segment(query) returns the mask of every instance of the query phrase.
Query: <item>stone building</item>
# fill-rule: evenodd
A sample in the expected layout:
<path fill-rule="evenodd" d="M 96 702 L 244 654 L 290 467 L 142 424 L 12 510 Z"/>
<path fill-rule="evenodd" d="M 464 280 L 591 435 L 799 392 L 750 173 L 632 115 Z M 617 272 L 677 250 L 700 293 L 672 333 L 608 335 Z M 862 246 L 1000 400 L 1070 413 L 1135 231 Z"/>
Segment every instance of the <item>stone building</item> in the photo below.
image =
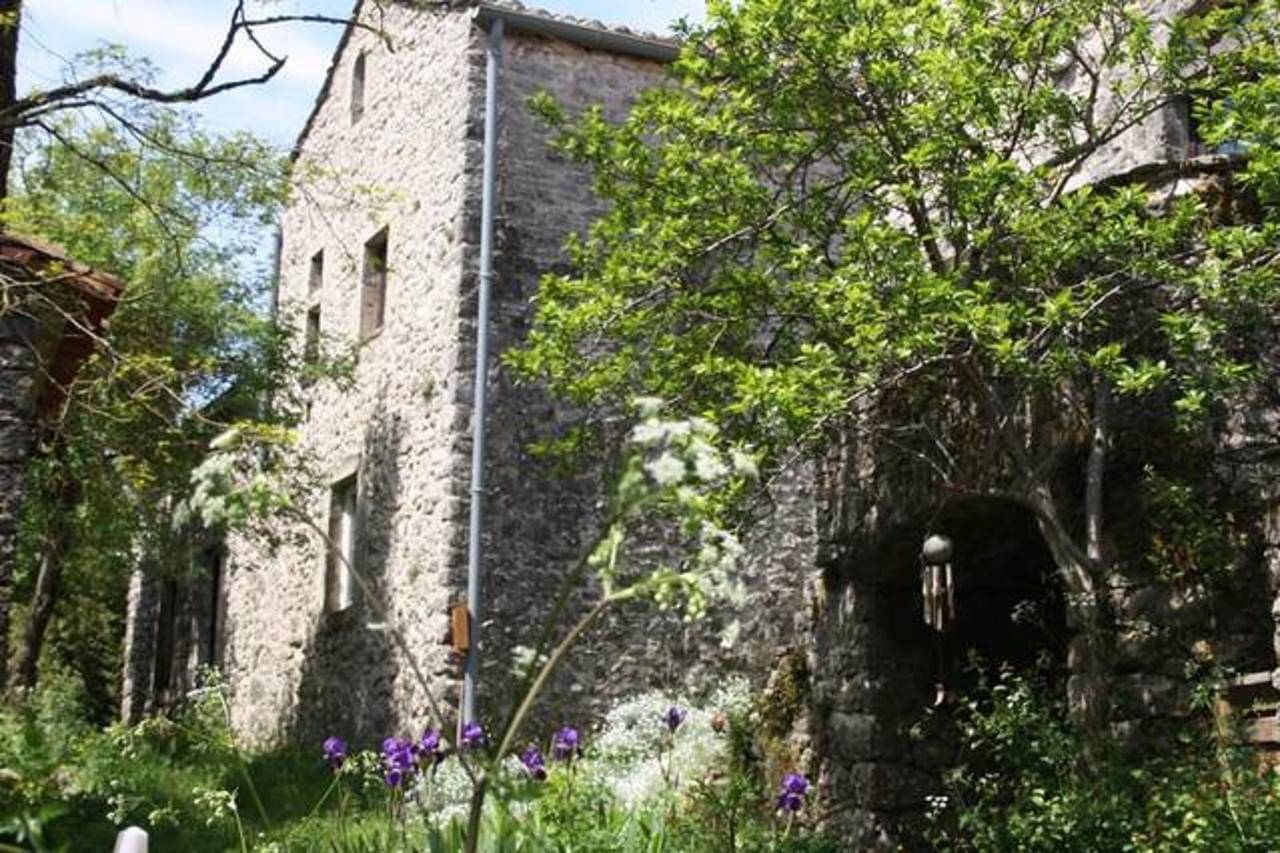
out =
<path fill-rule="evenodd" d="M 313 387 L 299 452 L 314 460 L 325 485 L 313 495 L 313 531 L 271 550 L 240 538 L 228 542 L 215 579 L 158 582 L 140 571 L 131 590 L 124 687 L 126 717 L 163 708 L 191 685 L 196 666 L 215 663 L 231 685 L 236 725 L 256 740 L 333 731 L 368 740 L 429 718 L 431 707 L 375 613 L 389 610 L 450 713 L 457 707 L 461 659 L 451 646 L 451 606 L 465 598 L 485 107 L 486 51 L 494 23 L 503 24 L 497 110 L 496 236 L 490 329 L 489 401 L 480 706 L 484 718 L 497 718 L 510 703 L 512 647 L 533 644 L 556 582 L 597 531 L 604 497 L 599 473 L 567 478 L 529 449 L 570 422 L 541 389 L 518 385 L 498 358 L 528 327 L 532 295 L 541 274 L 564 267 L 563 241 L 600 212 L 586 174 L 549 149 L 549 133 L 527 108 L 530 97 L 545 89 L 573 111 L 600 104 L 617 119 L 641 90 L 659 83 L 676 48 L 669 40 L 489 2 L 430 6 L 392 3 L 373 21 L 390 39 L 356 27 L 346 33 L 294 154 L 298 183 L 281 228 L 278 305 L 307 341 L 327 337 L 360 343 L 353 388 Z M 625 612 L 606 621 L 564 670 L 552 692 L 591 713 L 617 695 L 650 686 L 697 687 L 727 668 L 764 673 L 779 646 L 790 643 L 803 610 L 803 574 L 814 562 L 812 501 L 803 495 L 759 535 L 770 547 L 750 568 L 757 601 L 744 632 L 756 641 L 730 652 L 675 618 Z M 328 554 L 320 530 L 336 539 L 372 587 L 378 604 L 362 603 L 354 581 Z"/>
<path fill-rule="evenodd" d="M 600 212 L 586 174 L 548 148 L 548 134 L 526 108 L 529 97 L 545 89 L 572 111 L 599 104 L 616 119 L 642 89 L 659 83 L 676 47 L 660 38 L 483 1 L 422 7 L 391 3 L 379 14 L 392 44 L 361 28 L 347 30 L 296 150 L 297 187 L 281 228 L 279 308 L 309 341 L 328 335 L 361 343 L 353 388 L 314 387 L 300 450 L 315 460 L 324 481 L 311 497 L 310 528 L 273 548 L 236 538 L 207 557 L 218 569 L 189 597 L 134 581 L 125 693 L 129 712 L 143 713 L 186 684 L 197 661 L 219 665 L 232 692 L 235 726 L 257 741 L 339 732 L 366 741 L 429 720 L 432 711 L 406 659 L 374 612 L 387 610 L 405 633 L 413 660 L 451 711 L 457 707 L 462 658 L 452 650 L 450 607 L 465 597 L 486 117 L 486 58 L 494 25 L 502 23 L 496 110 L 495 237 L 490 339 L 495 354 L 522 339 L 539 276 L 564 267 L 563 240 Z M 617 696 L 654 686 L 695 693 L 733 671 L 747 676 L 775 703 L 769 723 L 797 760 L 819 772 L 834 821 L 861 847 L 887 842 L 919 817 L 949 750 L 945 741 L 907 738 L 903 726 L 932 703 L 940 677 L 939 655 L 955 660 L 972 650 L 1019 665 L 1045 652 L 1066 666 L 1079 655 L 1048 547 L 1028 510 L 999 499 L 954 499 L 907 457 L 850 441 L 781 478 L 772 513 L 753 528 L 744 572 L 751 595 L 739 644 L 725 651 L 709 634 L 657 613 L 623 612 L 597 630 L 558 677 L 551 703 L 586 718 Z M 556 581 L 578 557 L 598 524 L 603 497 L 599 472 L 566 477 L 528 449 L 571 424 L 573 415 L 489 361 L 480 716 L 494 721 L 508 706 L 512 649 L 534 638 Z M 1266 465 L 1244 460 L 1231 470 L 1258 548 L 1237 589 L 1209 597 L 1121 577 L 1110 592 L 1118 608 L 1189 638 L 1211 637 L 1219 657 L 1246 669 L 1272 669 L 1270 591 L 1262 566 L 1280 560 L 1280 515 L 1262 501 Z M 1135 175 L 1173 189 L 1206 170 L 1185 168 L 1192 145 L 1185 106 L 1172 105 L 1116 143 L 1086 173 L 1095 182 Z M 1178 651 L 1136 634 L 1119 643 L 1111 722 L 1120 730 L 1184 707 Z M 958 619 L 944 647 L 920 617 L 919 544 L 931 532 L 953 540 Z M 323 543 L 322 530 L 340 546 L 371 584 L 372 608 Z M 1020 602 L 1031 602 L 1051 630 L 1034 632 L 1009 617 Z M 1239 423 L 1223 449 L 1267 433 L 1267 424 Z M 1143 436 L 1141 413 L 1128 414 L 1121 435 Z M 1122 479 L 1114 501 L 1137 500 L 1136 483 Z M 1071 438 L 1058 437 L 1065 456 L 1075 451 Z"/>

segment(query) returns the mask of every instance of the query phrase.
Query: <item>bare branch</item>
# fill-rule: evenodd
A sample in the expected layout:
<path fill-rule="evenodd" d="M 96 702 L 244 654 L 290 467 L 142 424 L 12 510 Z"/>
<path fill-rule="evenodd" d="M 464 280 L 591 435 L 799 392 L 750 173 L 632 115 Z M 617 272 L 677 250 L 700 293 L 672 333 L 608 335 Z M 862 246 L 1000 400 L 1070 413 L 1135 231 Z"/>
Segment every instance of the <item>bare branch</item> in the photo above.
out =
<path fill-rule="evenodd" d="M 0 123 L 16 126 L 27 124 L 30 117 L 83 105 L 84 96 L 101 91 L 113 91 L 138 99 L 161 104 L 193 103 L 240 88 L 263 84 L 274 78 L 287 62 L 288 56 L 277 56 L 260 41 L 254 32 L 255 28 L 291 23 L 305 23 L 350 26 L 374 33 L 389 50 L 395 50 L 390 36 L 384 29 L 350 18 L 307 14 L 281 15 L 250 19 L 245 12 L 243 0 L 238 1 L 217 53 L 194 84 L 180 89 L 162 89 L 113 73 L 101 74 L 15 99 L 0 117 Z M 218 83 L 214 82 L 242 31 L 268 61 L 268 66 L 261 74 Z"/>

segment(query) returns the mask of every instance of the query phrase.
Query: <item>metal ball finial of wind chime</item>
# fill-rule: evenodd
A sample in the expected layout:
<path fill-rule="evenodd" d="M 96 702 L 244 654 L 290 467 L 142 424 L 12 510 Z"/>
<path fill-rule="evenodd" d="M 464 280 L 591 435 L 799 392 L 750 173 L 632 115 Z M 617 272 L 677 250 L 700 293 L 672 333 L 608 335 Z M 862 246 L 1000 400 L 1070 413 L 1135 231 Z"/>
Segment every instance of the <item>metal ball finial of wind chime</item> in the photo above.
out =
<path fill-rule="evenodd" d="M 925 536 L 920 553 L 923 612 L 924 622 L 934 629 L 937 667 L 935 705 L 941 705 L 948 699 L 945 683 L 945 665 L 944 648 L 945 636 L 955 619 L 955 587 L 952 560 L 954 549 L 952 541 L 949 537 L 936 533 Z"/>

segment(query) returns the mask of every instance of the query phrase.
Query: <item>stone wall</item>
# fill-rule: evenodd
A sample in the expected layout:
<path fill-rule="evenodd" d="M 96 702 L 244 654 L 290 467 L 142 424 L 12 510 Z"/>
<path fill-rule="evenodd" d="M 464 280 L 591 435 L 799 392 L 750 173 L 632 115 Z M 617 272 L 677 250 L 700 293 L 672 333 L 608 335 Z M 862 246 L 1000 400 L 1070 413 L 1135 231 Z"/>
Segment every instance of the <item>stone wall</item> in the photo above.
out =
<path fill-rule="evenodd" d="M 0 315 L 0 617 L 0 636 L 8 637 L 13 578 L 17 557 L 17 541 L 24 475 L 35 438 L 34 415 L 38 360 L 34 342 L 36 322 L 16 309 Z M 9 663 L 0 672 L 0 689 L 4 685 Z"/>
<path fill-rule="evenodd" d="M 310 517 L 321 531 L 327 528 L 330 484 L 357 473 L 360 497 L 358 566 L 374 590 L 377 607 L 359 606 L 337 613 L 324 613 L 325 550 L 318 532 L 281 521 L 286 540 L 274 549 L 241 539 L 230 542 L 225 670 L 234 695 L 234 723 L 256 739 L 338 730 L 355 739 L 372 740 L 397 723 L 427 718 L 428 704 L 396 654 L 377 610 L 389 611 L 446 699 L 456 670 L 446 645 L 448 604 L 458 593 L 450 568 L 458 565 L 465 548 L 467 425 L 471 388 L 461 319 L 477 222 L 467 205 L 478 184 L 470 169 L 483 125 L 478 99 L 483 71 L 471 22 L 464 13 L 432 14 L 389 3 L 380 22 L 394 40 L 394 53 L 369 32 L 356 30 L 336 60 L 331 89 L 317 112 L 297 158 L 294 198 L 284 217 L 280 275 L 281 311 L 301 328 L 306 310 L 319 306 L 323 333 L 339 345 L 358 342 L 364 243 L 382 228 L 388 228 L 387 290 L 384 327 L 360 345 L 354 385 L 346 391 L 322 383 L 313 389 L 300 452 L 313 461 L 322 481 L 310 496 Z M 349 103 L 352 64 L 362 51 L 367 56 L 363 115 L 353 125 Z M 324 281 L 316 293 L 309 292 L 311 258 L 324 251 Z"/>
<path fill-rule="evenodd" d="M 485 34 L 467 12 L 415 12 L 396 5 L 383 22 L 397 45 L 390 54 L 367 33 L 356 32 L 338 56 L 329 91 L 300 147 L 296 193 L 284 220 L 280 295 L 285 314 L 298 319 L 318 305 L 325 333 L 351 342 L 357 334 L 362 245 L 378 229 L 389 228 L 387 322 L 362 348 L 354 386 L 345 392 L 323 385 L 314 388 L 300 452 L 314 461 L 323 481 L 311 496 L 311 521 L 325 529 L 329 485 L 355 472 L 360 481 L 360 560 L 380 602 L 401 628 L 448 715 L 457 707 L 461 657 L 449 650 L 448 606 L 464 598 L 482 152 Z M 600 212 L 586 173 L 548 148 L 548 133 L 530 113 L 527 99 L 544 88 L 573 112 L 598 103 L 619 119 L 636 93 L 663 79 L 659 64 L 515 31 L 505 38 L 501 86 L 499 172 L 485 526 L 485 570 L 479 702 L 485 720 L 497 724 L 510 702 L 512 647 L 532 643 L 559 580 L 596 534 L 607 488 L 607 470 L 565 476 L 528 449 L 577 417 L 537 387 L 519 384 L 501 361 L 502 352 L 522 339 L 531 320 L 531 301 L 541 275 L 564 267 L 563 241 Z M 337 614 L 323 613 L 324 551 L 318 534 L 284 523 L 277 548 L 240 538 L 230 542 L 224 670 L 234 695 L 236 726 L 257 740 L 339 731 L 365 741 L 433 717 L 429 702 L 372 608 L 358 606 Z M 802 469 L 783 479 L 774 491 L 779 509 L 751 535 L 747 573 L 752 593 L 739 646 L 721 650 L 715 626 L 692 626 L 641 607 L 611 615 L 564 668 L 541 717 L 547 721 L 572 707 L 575 720 L 586 723 L 614 697 L 654 687 L 696 693 L 718 684 L 729 670 L 762 677 L 778 653 L 801 645 L 797 632 L 816 541 L 814 498 Z M 365 112 L 353 126 L 347 99 L 352 62 L 361 50 L 367 53 Z M 308 288 L 311 258 L 324 250 L 324 283 L 315 295 Z"/>
<path fill-rule="evenodd" d="M 1018 503 L 981 494 L 1013 486 L 995 465 L 963 482 L 973 488 L 962 494 L 948 487 L 910 452 L 850 437 L 834 442 L 820 473 L 821 586 L 808 630 L 809 705 L 795 732 L 809 741 L 835 828 L 866 850 L 912 838 L 924 819 L 925 797 L 940 790 L 940 771 L 954 760 L 956 746 L 946 706 L 931 714 L 941 682 L 950 693 L 968 686 L 963 668 L 969 650 L 1025 670 L 1042 653 L 1050 659 L 1052 677 L 1079 713 L 1085 652 L 1079 604 L 1067 595 L 1034 516 Z M 1244 673 L 1274 668 L 1270 608 L 1275 581 L 1274 432 L 1275 401 L 1256 399 L 1247 416 L 1218 421 L 1214 440 L 1188 445 L 1154 409 L 1117 403 L 1107 476 L 1104 550 L 1114 568 L 1100 591 L 1113 619 L 1102 718 L 1116 736 L 1139 744 L 1163 737 L 1191 713 L 1189 664 Z M 1233 564 L 1179 580 L 1161 576 L 1149 562 L 1151 505 L 1144 488 L 1144 465 L 1155 460 L 1165 472 L 1177 464 L 1199 479 L 1220 510 L 1228 512 L 1237 538 Z M 945 636 L 927 626 L 921 616 L 920 546 L 928 533 L 944 533 L 955 543 L 956 621 Z M 1039 436 L 1044 457 L 1060 459 L 1053 487 L 1064 508 L 1082 505 L 1084 447 L 1049 416 L 1050 423 L 1026 426 L 1028 436 Z M 933 435 L 946 435 L 942 421 L 968 422 L 962 405 L 930 425 Z M 1074 513 L 1067 521 L 1074 532 L 1084 526 Z"/>
<path fill-rule="evenodd" d="M 191 536 L 193 547 L 183 548 L 166 563 L 148 554 L 131 576 L 127 594 L 121 694 L 121 718 L 132 723 L 148 715 L 169 711 L 179 706 L 192 689 L 203 686 L 199 683 L 204 667 L 220 668 L 224 665 L 226 600 L 223 547 L 204 536 Z"/>
<path fill-rule="evenodd" d="M 518 383 L 501 361 L 501 352 L 522 340 L 531 320 L 533 298 L 541 274 L 565 270 L 564 241 L 570 231 L 583 231 L 601 209 L 585 172 L 549 148 L 549 133 L 527 107 L 531 96 L 545 90 L 572 114 L 599 104 L 610 119 L 621 120 L 636 93 L 663 80 L 657 63 L 517 33 L 507 37 L 503 59 L 498 238 L 492 329 L 494 351 L 488 455 L 481 697 L 487 715 L 508 706 L 512 646 L 535 644 L 558 582 L 598 534 L 610 477 L 607 467 L 570 476 L 528 451 L 531 444 L 561 435 L 581 417 L 536 386 Z M 813 503 L 799 474 L 783 482 L 776 492 L 782 510 L 753 530 L 745 573 L 752 590 L 739 645 L 722 650 L 716 624 L 688 625 L 678 616 L 641 604 L 608 615 L 573 654 L 549 690 L 544 719 L 571 709 L 577 720 L 590 719 L 618 697 L 654 688 L 697 694 L 715 686 L 733 672 L 762 677 L 777 647 L 796 642 L 791 626 L 801 608 L 804 568 L 812 565 Z M 578 613 L 596 592 L 588 583 L 575 596 Z"/>

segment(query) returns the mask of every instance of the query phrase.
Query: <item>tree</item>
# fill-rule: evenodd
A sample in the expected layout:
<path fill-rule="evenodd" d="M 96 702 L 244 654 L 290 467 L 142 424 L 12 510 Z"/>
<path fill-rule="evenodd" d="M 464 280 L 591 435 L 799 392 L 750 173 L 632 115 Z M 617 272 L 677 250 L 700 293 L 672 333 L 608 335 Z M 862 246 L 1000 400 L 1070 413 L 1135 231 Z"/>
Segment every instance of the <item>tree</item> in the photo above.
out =
<path fill-rule="evenodd" d="M 193 456 L 214 431 L 194 403 L 233 384 L 247 398 L 265 386 L 262 371 L 285 352 L 281 330 L 265 317 L 264 277 L 249 282 L 232 259 L 254 254 L 280 191 L 283 162 L 262 144 L 247 136 L 220 139 L 196 131 L 190 117 L 174 110 L 243 87 L 269 83 L 288 61 L 271 50 L 268 33 L 285 24 L 360 26 L 391 42 L 376 24 L 381 0 L 357 4 L 349 17 L 308 12 L 251 15 L 243 0 L 235 1 L 225 33 L 212 46 L 212 59 L 192 85 L 167 89 L 155 86 L 155 67 L 118 46 L 103 47 L 72 58 L 61 86 L 18 92 L 15 76 L 23 0 L 0 1 L 0 223 L 65 244 L 77 259 L 136 280 L 114 330 L 97 342 L 112 349 L 84 375 L 50 446 L 32 473 L 39 495 L 27 538 L 46 536 L 48 546 L 38 558 L 23 655 L 18 663 L 22 681 L 31 685 L 65 565 L 76 566 L 76 554 L 128 555 L 143 531 L 158 534 L 157 502 L 186 478 Z M 262 72 L 229 78 L 224 67 L 234 47 L 247 42 L 262 58 Z M 129 486 L 131 498 L 108 509 L 114 491 Z M 0 580 L 7 589 L 15 567 L 0 564 Z M 8 659 L 8 631 L 0 639 L 0 656 Z M 8 626 L 8 599 L 1 603 L 0 624 Z M 157 443 L 138 448 L 140 434 Z M 11 183 L 22 197 L 11 198 Z M 123 578 L 118 570 L 102 577 Z"/>
<path fill-rule="evenodd" d="M 609 212 L 570 247 L 572 273 L 544 279 L 529 345 L 511 358 L 526 375 L 542 377 L 576 402 L 607 408 L 637 392 L 659 396 L 763 447 L 776 465 L 783 452 L 845 436 L 921 464 L 945 490 L 1010 497 L 1034 513 L 1084 626 L 1100 645 L 1083 665 L 1096 699 L 1105 662 L 1106 580 L 1110 569 L 1105 492 L 1117 406 L 1164 414 L 1186 431 L 1219 417 L 1248 382 L 1274 380 L 1256 358 L 1274 336 L 1280 281 L 1277 144 L 1280 5 L 1273 2 L 1222 4 L 1163 20 L 1118 0 L 750 0 L 710 3 L 708 24 L 691 30 L 669 85 L 646 94 L 623 124 L 611 127 L 597 111 L 572 120 L 545 96 L 534 104 L 559 132 L 558 146 L 590 167 Z M 1231 142 L 1233 152 L 1133 171 L 1105 167 L 1105 157 L 1126 133 L 1190 99 L 1208 145 Z M 1151 192 L 1163 175 L 1218 179 L 1220 205 L 1197 193 Z M 1064 492 L 1053 477 L 1063 464 L 1076 465 L 1081 489 Z M 1050 435 L 1073 437 L 1080 452 L 1065 459 Z"/>
<path fill-rule="evenodd" d="M 100 713 L 110 713 L 128 573 L 146 558 L 172 574 L 191 562 L 166 510 L 188 493 L 191 470 L 204 458 L 210 439 L 237 418 L 252 418 L 271 424 L 288 424 L 301 409 L 293 393 L 298 376 L 314 369 L 285 327 L 267 314 L 272 271 L 252 266 L 262 229 L 274 216 L 285 186 L 283 162 L 261 143 L 246 135 L 218 138 L 198 131 L 181 113 L 155 108 L 145 120 L 145 143 L 116 129 L 62 120 L 55 145 L 34 136 L 20 155 L 8 215 L 15 228 L 61 243 L 81 262 L 117 271 L 129 281 L 128 290 L 97 350 L 69 392 L 66 410 L 31 467 L 18 578 L 31 603 L 17 660 L 17 681 L 28 688 L 35 684 L 44 638 L 58 604 L 75 604 L 74 615 L 57 629 L 63 661 L 82 673 Z M 200 155 L 192 159 L 168 156 L 169 142 Z M 114 178 L 117 173 L 131 176 L 128 188 Z"/>

